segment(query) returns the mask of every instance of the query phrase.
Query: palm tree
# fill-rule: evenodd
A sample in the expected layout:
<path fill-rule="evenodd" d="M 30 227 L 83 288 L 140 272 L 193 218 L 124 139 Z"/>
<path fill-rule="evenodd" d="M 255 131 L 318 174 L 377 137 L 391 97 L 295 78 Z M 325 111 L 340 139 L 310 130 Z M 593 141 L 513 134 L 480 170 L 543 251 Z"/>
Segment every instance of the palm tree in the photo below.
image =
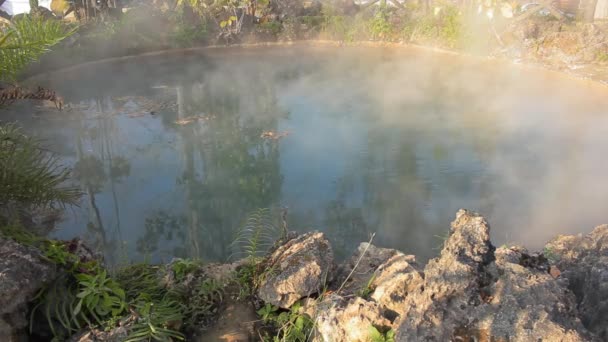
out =
<path fill-rule="evenodd" d="M 10 82 L 14 82 L 18 74 L 26 68 L 28 64 L 36 61 L 53 46 L 61 41 L 75 32 L 75 29 L 69 29 L 66 25 L 59 21 L 55 20 L 47 20 L 37 17 L 28 16 L 14 21 L 7 29 L 0 29 L 0 81 Z"/>

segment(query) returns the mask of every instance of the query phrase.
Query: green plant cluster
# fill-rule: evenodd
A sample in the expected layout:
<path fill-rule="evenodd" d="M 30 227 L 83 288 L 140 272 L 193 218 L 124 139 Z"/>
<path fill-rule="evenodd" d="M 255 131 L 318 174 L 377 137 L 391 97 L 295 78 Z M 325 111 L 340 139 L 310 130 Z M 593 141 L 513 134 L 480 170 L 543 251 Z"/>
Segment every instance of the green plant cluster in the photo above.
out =
<path fill-rule="evenodd" d="M 413 5 L 408 4 L 406 9 L 401 9 L 388 5 L 386 1 L 382 1 L 379 5 L 364 9 L 353 15 L 346 15 L 342 14 L 330 5 L 325 5 L 320 13 L 322 19 L 319 23 L 311 19 L 313 17 L 303 17 L 303 23 L 311 22 L 315 26 L 320 26 L 320 37 L 335 40 L 349 42 L 369 40 L 418 42 L 450 47 L 456 47 L 463 35 L 462 14 L 456 6 L 450 3 L 438 3 L 435 11 L 431 12 Z"/>
<path fill-rule="evenodd" d="M 458 7 L 452 4 L 445 3 L 432 13 L 419 13 L 410 17 L 405 20 L 405 24 L 402 29 L 402 35 L 403 39 L 410 42 L 427 43 L 444 46 L 451 48 L 456 48 L 465 34 L 463 22 L 463 16 Z"/>
<path fill-rule="evenodd" d="M 128 304 L 126 294 L 121 285 L 108 275 L 107 271 L 95 260 L 85 260 L 69 250 L 75 249 L 74 243 L 41 238 L 26 231 L 21 227 L 14 224 L 0 226 L 0 235 L 20 243 L 38 248 L 44 258 L 54 263 L 61 269 L 60 276 L 38 294 L 34 300 L 35 305 L 31 312 L 30 328 L 32 330 L 36 315 L 40 314 L 44 316 L 52 333 L 56 340 L 61 340 L 85 327 L 108 326 L 107 322 L 117 318 L 125 314 Z"/>
<path fill-rule="evenodd" d="M 394 342 L 396 341 L 395 336 L 395 332 L 391 329 L 387 331 L 383 332 L 382 332 L 372 325 L 369 329 L 369 340 L 372 342 Z"/>
<path fill-rule="evenodd" d="M 85 328 L 108 330 L 121 326 L 126 327 L 128 334 L 125 341 L 168 341 L 183 340 L 186 332 L 191 332 L 198 326 L 207 322 L 217 309 L 223 300 L 223 285 L 211 279 L 197 277 L 194 282 L 185 284 L 184 280 L 199 269 L 200 263 L 184 260 L 177 260 L 169 266 L 156 266 L 145 264 L 134 264 L 118 270 L 112 276 L 95 260 L 82 260 L 75 254 L 70 251 L 72 242 L 67 242 L 45 239 L 26 232 L 20 226 L 1 226 L 0 234 L 21 243 L 39 248 L 45 258 L 59 266 L 62 270 L 61 275 L 39 293 L 34 300 L 35 305 L 31 312 L 30 329 L 34 330 L 34 323 L 44 318 L 56 341 L 61 341 Z M 165 284 L 163 278 L 169 273 L 173 274 L 175 281 L 172 285 Z"/>
<path fill-rule="evenodd" d="M 429 44 L 456 49 L 465 36 L 464 15 L 459 7 L 453 3 L 445 1 L 435 1 L 432 8 L 423 8 L 415 3 L 405 3 L 403 8 L 393 6 L 387 1 L 381 1 L 375 6 L 359 6 L 356 11 L 347 13 L 333 2 L 325 1 L 319 7 L 303 12 L 303 15 L 291 15 L 285 16 L 273 2 L 258 0 L 180 0 L 175 7 L 160 13 L 158 9 L 148 7 L 129 11 L 117 21 L 98 24 L 106 29 L 91 31 L 90 36 L 101 36 L 105 39 L 118 41 L 128 44 L 129 49 L 145 46 L 170 46 L 182 48 L 204 45 L 210 43 L 234 43 L 253 32 L 262 40 L 295 39 L 306 39 L 317 38 L 351 42 L 371 40 L 395 42 L 400 41 Z M 150 22 L 156 23 L 151 28 Z"/>
<path fill-rule="evenodd" d="M 301 312 L 301 303 L 296 303 L 288 310 L 281 310 L 277 307 L 270 304 L 267 304 L 256 312 L 266 325 L 270 332 L 265 332 L 263 339 L 264 342 L 304 342 L 309 341 L 312 335 L 313 321 L 309 316 Z"/>

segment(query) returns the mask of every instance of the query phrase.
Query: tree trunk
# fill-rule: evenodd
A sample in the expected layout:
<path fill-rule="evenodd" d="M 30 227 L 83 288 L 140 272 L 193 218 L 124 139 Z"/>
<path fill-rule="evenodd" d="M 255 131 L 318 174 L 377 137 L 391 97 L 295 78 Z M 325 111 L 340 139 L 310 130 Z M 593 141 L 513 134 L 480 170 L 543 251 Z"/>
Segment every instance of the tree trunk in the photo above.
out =
<path fill-rule="evenodd" d="M 597 4 L 597 0 L 581 0 L 581 14 L 583 21 L 588 22 L 593 22 L 594 20 L 595 11 Z"/>

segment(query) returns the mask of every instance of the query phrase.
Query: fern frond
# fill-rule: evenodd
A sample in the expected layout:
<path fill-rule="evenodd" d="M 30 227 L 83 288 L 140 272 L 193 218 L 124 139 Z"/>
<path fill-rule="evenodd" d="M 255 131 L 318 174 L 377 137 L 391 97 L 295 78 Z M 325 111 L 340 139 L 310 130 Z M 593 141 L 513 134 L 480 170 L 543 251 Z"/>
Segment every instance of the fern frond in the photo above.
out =
<path fill-rule="evenodd" d="M 261 208 L 249 214 L 247 218 L 244 226 L 239 229 L 236 236 L 231 245 L 233 252 L 232 256 L 243 257 L 252 259 L 263 255 L 273 246 L 275 242 L 280 236 L 280 230 L 275 223 L 273 217 L 271 210 L 267 208 Z"/>

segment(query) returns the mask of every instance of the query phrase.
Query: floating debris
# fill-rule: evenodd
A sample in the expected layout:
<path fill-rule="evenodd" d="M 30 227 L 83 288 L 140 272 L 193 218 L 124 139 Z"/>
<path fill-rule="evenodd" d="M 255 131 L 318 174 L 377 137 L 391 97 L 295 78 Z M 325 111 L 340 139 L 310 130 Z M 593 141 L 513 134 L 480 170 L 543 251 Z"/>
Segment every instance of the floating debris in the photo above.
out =
<path fill-rule="evenodd" d="M 141 112 L 137 112 L 135 113 L 131 113 L 126 115 L 131 118 L 135 118 L 144 116 L 149 113 Z"/>
<path fill-rule="evenodd" d="M 188 117 L 175 121 L 175 124 L 180 125 L 186 125 L 194 122 L 201 121 L 208 121 L 216 117 L 214 116 L 216 115 L 197 115 L 199 116 L 194 116 Z"/>
<path fill-rule="evenodd" d="M 278 140 L 289 135 L 291 133 L 288 131 L 279 132 L 273 131 L 264 131 L 261 135 L 260 137 L 264 139 L 271 140 Z"/>
<path fill-rule="evenodd" d="M 54 91 L 40 87 L 33 91 L 21 87 L 15 86 L 7 88 L 0 88 L 0 105 L 5 104 L 9 104 L 16 100 L 26 99 L 41 100 L 47 100 L 52 102 L 58 110 L 62 110 L 64 105 L 63 99 L 54 92 Z"/>
<path fill-rule="evenodd" d="M 131 102 L 137 109 L 130 108 L 133 110 L 137 110 L 140 112 L 148 113 L 154 115 L 165 110 L 176 111 L 178 107 L 177 103 L 174 99 L 170 98 L 162 99 L 153 99 L 142 96 L 123 96 L 114 98 L 114 101 L 118 103 L 122 103 L 124 107 L 127 103 Z"/>

